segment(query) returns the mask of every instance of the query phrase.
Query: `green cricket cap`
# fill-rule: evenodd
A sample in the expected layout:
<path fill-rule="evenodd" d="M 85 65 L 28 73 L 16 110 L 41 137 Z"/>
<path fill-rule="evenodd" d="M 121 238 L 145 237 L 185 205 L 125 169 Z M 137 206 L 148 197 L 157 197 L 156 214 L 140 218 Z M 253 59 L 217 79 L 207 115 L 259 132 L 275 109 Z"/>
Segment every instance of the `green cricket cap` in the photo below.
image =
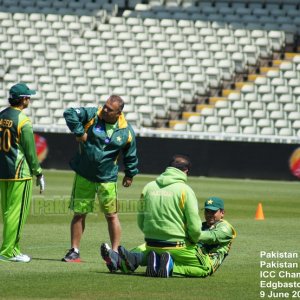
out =
<path fill-rule="evenodd" d="M 220 209 L 224 210 L 224 202 L 221 198 L 217 197 L 209 197 L 205 202 L 204 209 L 207 209 L 216 211 Z"/>
<path fill-rule="evenodd" d="M 9 93 L 9 98 L 14 99 L 18 99 L 22 97 L 29 97 L 36 94 L 36 91 L 34 90 L 29 89 L 29 87 L 24 83 L 17 83 L 10 88 Z"/>

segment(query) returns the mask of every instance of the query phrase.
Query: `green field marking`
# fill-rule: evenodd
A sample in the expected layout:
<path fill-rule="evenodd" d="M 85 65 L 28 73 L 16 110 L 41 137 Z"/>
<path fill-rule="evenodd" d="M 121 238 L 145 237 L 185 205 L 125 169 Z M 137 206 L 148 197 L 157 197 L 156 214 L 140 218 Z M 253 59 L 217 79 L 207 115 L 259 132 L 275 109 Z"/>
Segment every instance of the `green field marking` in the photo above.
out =
<path fill-rule="evenodd" d="M 70 223 L 72 216 L 67 207 L 73 179 L 73 172 L 45 170 L 46 190 L 44 195 L 40 196 L 35 185 L 31 211 L 24 229 L 21 242 L 22 251 L 33 258 L 29 264 L 13 263 L 0 263 L 0 299 L 147 299 L 205 299 L 211 300 L 260 299 L 260 251 L 296 251 L 300 254 L 299 240 L 300 232 L 299 220 L 300 212 L 300 182 L 269 181 L 194 177 L 189 178 L 189 183 L 196 193 L 201 209 L 205 199 L 210 196 L 219 196 L 225 199 L 226 218 L 236 228 L 238 235 L 225 262 L 213 276 L 204 279 L 186 278 L 171 278 L 167 279 L 147 278 L 142 275 L 146 268 L 139 268 L 134 275 L 110 274 L 100 256 L 99 251 L 100 244 L 109 240 L 106 221 L 101 211 L 88 216 L 85 233 L 82 239 L 80 251 L 83 263 L 77 264 L 67 264 L 60 261 L 69 247 Z M 122 228 L 122 244 L 129 248 L 143 243 L 143 236 L 136 224 L 136 213 L 132 207 L 133 211 L 120 213 Z M 135 204 L 138 200 L 143 187 L 148 181 L 154 179 L 156 175 L 138 175 L 134 180 L 132 187 L 126 189 L 121 186 L 122 174 L 119 175 L 119 195 L 121 202 Z M 254 217 L 258 202 L 262 203 L 265 217 L 264 221 L 256 221 Z M 0 229 L 2 232 L 2 217 L 0 217 Z M 199 210 L 202 218 L 203 211 Z"/>

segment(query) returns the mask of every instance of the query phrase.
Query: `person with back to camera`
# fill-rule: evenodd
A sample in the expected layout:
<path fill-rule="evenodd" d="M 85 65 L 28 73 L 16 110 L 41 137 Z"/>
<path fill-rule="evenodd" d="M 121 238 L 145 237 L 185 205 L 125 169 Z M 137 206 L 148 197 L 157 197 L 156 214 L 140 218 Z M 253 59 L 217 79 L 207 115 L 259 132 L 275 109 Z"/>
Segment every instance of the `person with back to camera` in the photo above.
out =
<path fill-rule="evenodd" d="M 197 245 L 201 232 L 201 220 L 198 213 L 198 203 L 194 192 L 187 184 L 187 176 L 191 168 L 191 163 L 188 157 L 184 155 L 174 155 L 166 170 L 153 181 L 147 184 L 142 191 L 141 202 L 143 209 L 138 212 L 138 225 L 143 233 L 146 244 L 144 248 L 139 248 L 131 260 L 131 253 L 122 246 L 118 248 L 119 255 L 117 256 L 107 248 L 104 252 L 106 244 L 102 244 L 102 257 L 106 260 L 111 259 L 115 271 L 120 268 L 124 260 L 130 270 L 134 270 L 138 265 L 147 263 L 146 275 L 152 277 L 168 277 L 174 275 L 205 277 L 211 273 L 212 269 L 208 256 L 204 255 Z"/>
<path fill-rule="evenodd" d="M 147 185 L 143 191 L 142 198 L 145 202 L 145 209 L 139 214 L 138 221 L 139 226 L 144 233 L 146 243 L 135 248 L 130 251 L 126 250 L 123 246 L 119 246 L 117 255 L 108 249 L 102 252 L 102 258 L 106 260 L 110 259 L 115 271 L 120 270 L 125 273 L 129 273 L 134 272 L 139 265 L 143 266 L 147 265 L 146 276 L 153 277 L 185 276 L 192 277 L 205 277 L 214 273 L 219 267 L 227 256 L 231 247 L 232 241 L 236 236 L 236 232 L 232 225 L 227 222 L 224 218 L 224 202 L 221 198 L 215 197 L 211 197 L 206 200 L 204 205 L 205 213 L 204 211 L 205 221 L 198 229 L 199 240 L 193 242 L 188 238 L 178 241 L 179 233 L 179 228 L 192 229 L 190 218 L 186 216 L 178 207 L 178 203 L 184 207 L 187 203 L 187 199 L 184 195 L 184 189 L 178 194 L 179 189 L 174 187 L 175 183 L 171 184 L 170 177 L 166 174 L 173 169 L 168 167 L 166 172 L 159 176 L 156 181 Z M 177 200 L 173 206 L 178 208 L 175 214 L 173 210 L 166 210 L 167 195 L 171 192 L 176 200 L 175 191 L 177 191 Z M 177 160 L 179 156 L 175 156 L 176 159 L 171 162 L 169 166 L 176 166 L 185 170 L 190 169 L 183 164 L 179 165 Z M 161 183 L 162 178 L 165 183 L 169 182 L 169 189 L 166 191 Z M 184 226 L 180 226 L 178 214 L 185 220 Z M 161 204 L 155 209 L 156 197 L 160 197 Z M 197 217 L 195 214 L 192 224 L 197 224 Z M 168 219 L 172 227 L 167 225 L 164 219 Z M 177 235 L 173 228 L 178 223 Z M 147 203 L 152 201 L 155 203 L 148 206 Z M 176 235 L 177 243 L 172 241 Z M 165 237 L 162 240 L 162 232 L 164 232 Z M 167 234 L 169 234 L 168 240 L 166 240 Z M 101 246 L 105 248 L 106 243 Z M 193 213 L 197 212 L 196 208 Z"/>
<path fill-rule="evenodd" d="M 32 126 L 30 119 L 24 114 L 23 110 L 29 106 L 31 96 L 37 92 L 28 88 L 25 83 L 17 83 L 10 88 L 9 93 L 9 102 L 10 106 L 0 112 L 0 179 L 1 201 L 3 224 L 3 241 L 0 250 L 0 261 L 29 263 L 31 259 L 28 255 L 21 253 L 19 242 L 21 237 L 21 233 L 29 213 L 32 190 L 32 176 L 36 175 L 36 185 L 40 187 L 40 194 L 45 190 L 45 180 L 37 156 Z"/>
<path fill-rule="evenodd" d="M 233 241 L 237 235 L 236 231 L 230 223 L 224 219 L 225 212 L 223 199 L 216 197 L 209 197 L 204 204 L 204 214 L 205 220 L 202 224 L 200 238 L 197 245 L 201 250 L 203 254 L 208 256 L 212 269 L 211 275 L 217 271 L 228 255 Z M 127 273 L 131 272 L 135 270 L 138 256 L 134 256 L 122 246 L 119 246 L 120 262 L 123 262 L 121 269 L 122 269 Z M 146 249 L 144 244 L 132 250 L 132 252 L 142 252 Z M 147 268 L 154 269 L 153 265 L 151 265 Z"/>

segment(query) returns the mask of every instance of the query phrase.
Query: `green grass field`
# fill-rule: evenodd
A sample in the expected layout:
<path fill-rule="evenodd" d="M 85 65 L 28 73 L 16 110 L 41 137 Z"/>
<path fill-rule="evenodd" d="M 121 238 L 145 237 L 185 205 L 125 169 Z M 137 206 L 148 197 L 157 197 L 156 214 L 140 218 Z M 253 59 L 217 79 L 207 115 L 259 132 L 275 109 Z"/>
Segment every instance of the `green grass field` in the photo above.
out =
<path fill-rule="evenodd" d="M 39 196 L 35 187 L 30 216 L 24 229 L 21 242 L 23 252 L 32 256 L 33 260 L 30 264 L 12 263 L 0 263 L 0 299 L 171 299 L 260 299 L 260 251 L 278 251 L 297 252 L 300 257 L 299 239 L 300 233 L 299 219 L 300 213 L 300 182 L 293 182 L 241 180 L 194 177 L 189 179 L 189 183 L 195 191 L 201 207 L 208 196 L 219 196 L 225 200 L 226 218 L 237 230 L 238 236 L 234 242 L 230 254 L 221 267 L 213 276 L 204 279 L 186 278 L 171 278 L 167 279 L 149 278 L 143 276 L 144 268 L 140 268 L 133 275 L 110 274 L 99 254 L 99 245 L 108 240 L 106 221 L 101 213 L 96 213 L 88 217 L 86 229 L 81 246 L 81 256 L 84 262 L 79 264 L 67 264 L 60 261 L 69 247 L 69 225 L 72 215 L 66 207 L 72 184 L 73 172 L 46 171 L 47 188 L 43 197 Z M 125 189 L 119 185 L 119 195 L 122 205 L 120 216 L 122 227 L 122 244 L 130 248 L 143 242 L 143 236 L 136 224 L 135 205 L 143 186 L 156 176 L 138 175 L 131 188 Z M 256 208 L 260 201 L 263 205 L 265 220 L 259 221 L 254 219 Z M 293 289 L 278 289 L 277 291 L 287 291 L 291 293 Z M 300 263 L 300 258 L 290 261 Z M 0 219 L 0 229 L 2 233 L 2 219 Z M 300 272 L 298 268 L 295 272 Z"/>

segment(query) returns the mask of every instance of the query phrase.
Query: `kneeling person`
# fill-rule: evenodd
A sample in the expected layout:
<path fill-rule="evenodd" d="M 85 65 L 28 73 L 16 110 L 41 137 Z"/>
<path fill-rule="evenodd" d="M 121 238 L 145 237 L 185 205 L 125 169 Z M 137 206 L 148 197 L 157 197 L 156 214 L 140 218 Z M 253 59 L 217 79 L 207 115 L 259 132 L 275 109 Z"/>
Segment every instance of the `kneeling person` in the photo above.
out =
<path fill-rule="evenodd" d="M 236 237 L 236 232 L 232 225 L 224 219 L 225 210 L 224 209 L 224 201 L 217 197 L 211 197 L 205 201 L 204 208 L 205 210 L 204 215 L 206 221 L 202 223 L 201 233 L 199 242 L 197 243 L 198 251 L 207 257 L 212 267 L 211 275 L 218 269 L 228 255 L 234 238 Z M 123 272 L 128 273 L 132 272 L 140 265 L 142 266 L 147 265 L 146 274 L 148 276 L 159 276 L 164 277 L 162 271 L 171 267 L 165 256 L 161 258 L 156 254 L 157 250 L 147 251 L 147 246 L 144 244 L 129 251 L 120 245 L 119 250 L 119 255 L 112 256 L 117 270 L 118 268 Z M 109 251 L 102 251 L 102 254 L 110 256 L 111 252 Z M 158 272 L 160 263 L 162 263 L 162 267 L 160 273 Z M 105 247 L 103 243 L 103 250 Z"/>
<path fill-rule="evenodd" d="M 116 269 L 121 265 L 122 260 L 118 261 L 120 257 L 124 260 L 128 269 L 132 270 L 138 266 L 147 264 L 147 257 L 149 257 L 148 267 L 146 272 L 148 276 L 168 277 L 173 274 L 185 276 L 204 277 L 208 276 L 212 271 L 212 266 L 208 256 L 203 254 L 197 243 L 199 241 L 201 230 L 201 220 L 198 213 L 198 203 L 194 192 L 187 184 L 187 176 L 191 167 L 191 163 L 188 157 L 183 155 L 175 155 L 164 172 L 154 181 L 150 182 L 144 187 L 141 198 L 144 209 L 138 213 L 138 226 L 144 234 L 146 243 L 144 247 L 140 247 L 134 250 L 133 260 L 129 260 L 130 254 L 124 247 L 118 247 L 119 257 L 109 249 L 106 244 L 102 244 L 101 251 L 102 257 L 107 261 L 109 256 L 111 261 L 117 262 Z"/>

